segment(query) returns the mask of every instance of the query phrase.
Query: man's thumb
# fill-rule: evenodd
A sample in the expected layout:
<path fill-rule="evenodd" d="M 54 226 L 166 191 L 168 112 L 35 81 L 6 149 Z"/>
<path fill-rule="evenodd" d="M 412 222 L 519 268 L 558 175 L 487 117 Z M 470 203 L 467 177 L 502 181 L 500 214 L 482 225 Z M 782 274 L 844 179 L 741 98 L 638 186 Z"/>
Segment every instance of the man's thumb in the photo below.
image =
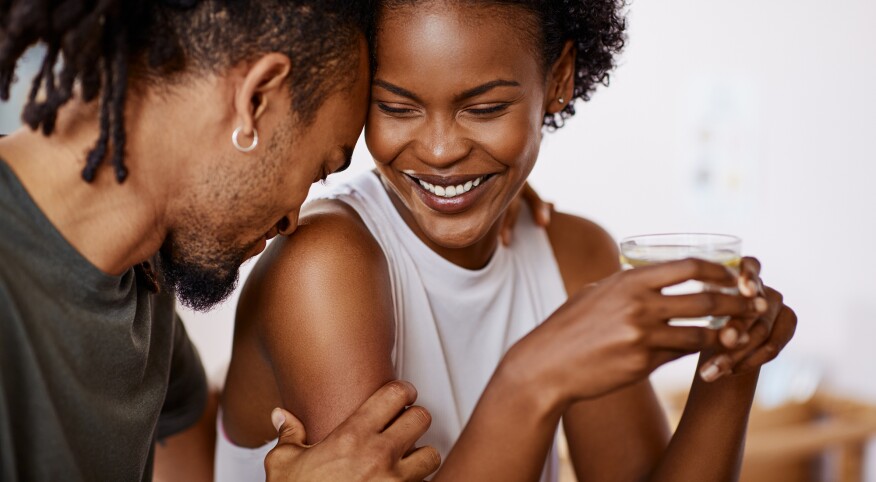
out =
<path fill-rule="evenodd" d="M 292 444 L 301 446 L 305 445 L 306 437 L 306 433 L 302 422 L 289 412 L 281 408 L 275 408 L 271 414 L 272 422 L 278 433 L 278 445 L 288 444 Z"/>

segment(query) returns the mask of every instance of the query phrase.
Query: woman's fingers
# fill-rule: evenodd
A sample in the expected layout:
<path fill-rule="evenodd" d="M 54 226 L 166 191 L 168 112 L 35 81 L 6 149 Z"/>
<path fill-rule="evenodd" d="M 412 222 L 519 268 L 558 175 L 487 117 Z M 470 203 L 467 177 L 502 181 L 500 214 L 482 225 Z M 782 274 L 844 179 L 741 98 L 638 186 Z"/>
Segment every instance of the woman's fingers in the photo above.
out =
<path fill-rule="evenodd" d="M 684 260 L 672 261 L 639 268 L 625 272 L 630 282 L 637 283 L 654 290 L 674 285 L 691 280 L 695 280 L 722 286 L 732 287 L 737 285 L 737 276 L 728 269 L 722 265 L 695 258 L 689 258 Z"/>
<path fill-rule="evenodd" d="M 715 356 L 703 365 L 704 369 L 712 365 L 717 366 L 719 370 L 714 379 L 729 373 L 743 373 L 759 367 L 775 358 L 793 337 L 796 329 L 797 319 L 795 313 L 788 307 L 782 306 L 775 320 L 771 322 L 764 318 L 758 318 L 748 332 L 750 339 L 748 343 L 736 350 Z"/>
<path fill-rule="evenodd" d="M 717 338 L 717 331 L 703 327 L 686 327 L 663 325 L 653 329 L 650 333 L 649 344 L 653 347 L 662 350 L 667 350 L 675 352 L 679 356 L 694 353 L 715 345 Z"/>
<path fill-rule="evenodd" d="M 745 347 L 750 341 L 750 336 L 747 332 L 757 317 L 749 317 L 744 319 L 734 318 L 728 321 L 719 331 L 719 339 L 722 345 L 727 349 L 735 349 Z"/>
<path fill-rule="evenodd" d="M 657 296 L 649 306 L 652 315 L 659 319 L 664 320 L 674 318 L 692 318 L 712 315 L 719 316 L 729 316 L 741 318 L 750 317 L 755 317 L 766 312 L 768 308 L 767 300 L 759 297 L 752 299 L 739 296 L 712 292 L 703 292 L 683 295 Z"/>
<path fill-rule="evenodd" d="M 742 259 L 740 267 L 740 275 L 738 281 L 738 288 L 742 296 L 753 297 L 759 294 L 764 295 L 763 286 L 760 277 L 761 266 L 759 261 L 755 258 L 751 257 L 746 257 Z"/>
<path fill-rule="evenodd" d="M 739 360 L 734 360 L 733 373 L 740 373 L 749 371 L 762 365 L 772 360 L 776 357 L 792 338 L 796 330 L 797 320 L 796 314 L 789 307 L 783 307 L 774 323 L 768 339 L 750 354 L 746 357 Z"/>

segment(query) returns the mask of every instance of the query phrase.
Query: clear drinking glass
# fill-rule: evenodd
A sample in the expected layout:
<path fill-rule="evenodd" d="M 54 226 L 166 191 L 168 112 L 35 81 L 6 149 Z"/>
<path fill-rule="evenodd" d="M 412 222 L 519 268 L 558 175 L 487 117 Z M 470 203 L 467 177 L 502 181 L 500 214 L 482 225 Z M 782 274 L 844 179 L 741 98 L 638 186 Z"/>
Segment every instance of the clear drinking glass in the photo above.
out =
<path fill-rule="evenodd" d="M 624 269 L 631 269 L 686 258 L 698 258 L 724 265 L 738 274 L 741 261 L 741 238 L 731 235 L 698 233 L 679 233 L 675 234 L 657 234 L 634 236 L 623 239 L 620 244 L 621 260 Z M 697 281 L 689 281 L 662 289 L 665 295 L 689 294 L 706 291 L 738 294 L 738 288 L 721 287 Z M 719 329 L 729 320 L 729 316 L 707 316 L 696 318 L 678 318 L 669 320 L 669 324 L 675 326 L 695 326 Z"/>

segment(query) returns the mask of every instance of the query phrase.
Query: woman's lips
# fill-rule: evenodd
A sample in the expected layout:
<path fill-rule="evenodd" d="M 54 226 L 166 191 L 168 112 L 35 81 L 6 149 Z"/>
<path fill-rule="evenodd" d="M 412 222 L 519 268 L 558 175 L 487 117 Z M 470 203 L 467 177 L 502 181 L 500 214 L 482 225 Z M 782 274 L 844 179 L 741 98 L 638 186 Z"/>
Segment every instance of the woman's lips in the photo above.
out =
<path fill-rule="evenodd" d="M 406 175 L 414 188 L 414 191 L 428 207 L 443 214 L 455 214 L 466 210 L 476 203 L 487 189 L 485 185 L 490 183 L 494 175 L 438 177 L 434 176 Z"/>

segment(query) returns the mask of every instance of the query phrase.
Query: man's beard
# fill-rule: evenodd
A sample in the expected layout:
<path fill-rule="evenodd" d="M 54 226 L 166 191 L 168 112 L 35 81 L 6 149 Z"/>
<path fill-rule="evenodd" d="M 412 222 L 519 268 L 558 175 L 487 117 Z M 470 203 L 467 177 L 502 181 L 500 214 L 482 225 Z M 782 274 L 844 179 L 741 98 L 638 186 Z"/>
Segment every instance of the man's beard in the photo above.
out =
<path fill-rule="evenodd" d="M 207 311 L 226 299 L 236 288 L 241 264 L 246 260 L 250 248 L 236 248 L 225 246 L 205 246 L 203 238 L 191 243 L 186 243 L 169 236 L 159 251 L 158 264 L 161 282 L 164 289 L 173 291 L 182 305 L 197 311 Z"/>

